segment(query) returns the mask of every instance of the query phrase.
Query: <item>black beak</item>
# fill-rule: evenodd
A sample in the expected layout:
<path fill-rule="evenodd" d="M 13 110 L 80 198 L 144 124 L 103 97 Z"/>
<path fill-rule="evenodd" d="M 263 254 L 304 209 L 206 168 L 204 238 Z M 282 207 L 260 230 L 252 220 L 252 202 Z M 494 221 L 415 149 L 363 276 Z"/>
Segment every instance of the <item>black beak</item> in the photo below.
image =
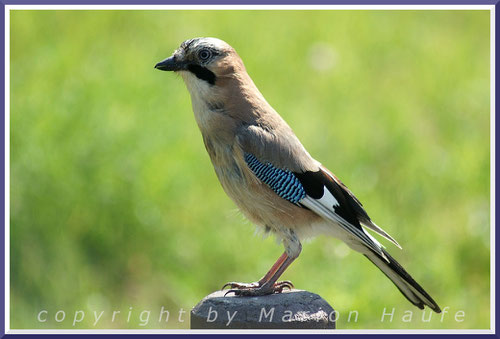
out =
<path fill-rule="evenodd" d="M 155 65 L 155 68 L 164 71 L 176 71 L 185 69 L 185 65 L 184 62 L 177 60 L 176 56 L 172 56 L 160 62 Z"/>

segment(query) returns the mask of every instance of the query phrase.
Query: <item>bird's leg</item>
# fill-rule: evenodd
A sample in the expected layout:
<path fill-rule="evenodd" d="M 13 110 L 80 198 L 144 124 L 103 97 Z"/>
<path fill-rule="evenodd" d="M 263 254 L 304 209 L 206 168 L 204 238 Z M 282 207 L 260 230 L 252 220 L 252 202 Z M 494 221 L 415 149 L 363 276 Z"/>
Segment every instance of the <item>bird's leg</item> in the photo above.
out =
<path fill-rule="evenodd" d="M 287 256 L 286 252 L 284 252 L 273 265 L 269 271 L 258 281 L 258 285 L 260 286 L 264 284 L 265 282 L 270 280 L 271 278 L 278 270 L 283 264 L 286 260 Z"/>
<path fill-rule="evenodd" d="M 257 288 L 261 286 L 273 276 L 282 264 L 283 264 L 287 257 L 286 252 L 284 252 L 273 265 L 269 271 L 257 282 L 250 283 L 230 282 L 225 284 L 222 288 L 223 289 L 227 287 L 230 287 L 231 289 L 256 288 Z"/>
<path fill-rule="evenodd" d="M 293 284 L 289 281 L 283 281 L 277 282 L 278 279 L 288 267 L 299 255 L 301 250 L 301 246 L 297 239 L 294 239 L 294 246 L 287 246 L 288 242 L 285 244 L 286 250 L 278 259 L 268 272 L 258 282 L 250 283 L 240 283 L 234 282 L 228 283 L 223 286 L 223 289 L 228 286 L 231 288 L 226 294 L 231 293 L 235 293 L 235 295 L 248 296 L 256 296 L 282 292 L 283 288 L 293 289 Z"/>

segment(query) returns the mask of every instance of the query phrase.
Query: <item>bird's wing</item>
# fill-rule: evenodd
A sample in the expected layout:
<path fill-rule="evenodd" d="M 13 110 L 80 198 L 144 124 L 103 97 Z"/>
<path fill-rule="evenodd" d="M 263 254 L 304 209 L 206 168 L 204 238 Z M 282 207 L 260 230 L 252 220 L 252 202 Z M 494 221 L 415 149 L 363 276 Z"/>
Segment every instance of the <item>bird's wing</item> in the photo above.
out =
<path fill-rule="evenodd" d="M 319 170 L 321 164 L 310 156 L 288 125 L 283 120 L 278 126 L 268 127 L 264 125 L 246 125 L 241 127 L 237 133 L 237 138 L 239 145 L 244 152 L 254 155 L 260 161 L 265 163 L 269 162 L 278 168 L 287 169 L 294 172 L 315 171 Z"/>
<path fill-rule="evenodd" d="M 312 159 L 299 142 L 301 149 L 280 141 L 276 135 L 269 136 L 264 132 L 254 129 L 250 133 L 257 131 L 258 135 L 252 135 L 252 143 L 244 139 L 245 135 L 240 135 L 240 145 L 244 153 L 244 159 L 247 165 L 257 178 L 273 190 L 278 196 L 302 207 L 310 209 L 322 217 L 335 223 L 383 258 L 386 258 L 382 250 L 382 245 L 362 228 L 362 224 L 373 229 L 398 245 L 388 234 L 372 223 L 361 204 L 347 188 L 332 174 Z M 294 153 L 298 151 L 303 160 L 302 164 L 298 163 Z M 309 165 L 312 170 L 302 170 L 304 164 Z M 287 157 L 277 156 L 283 151 Z"/>
<path fill-rule="evenodd" d="M 348 188 L 331 172 L 323 166 L 321 166 L 321 170 L 329 176 L 334 182 L 334 183 L 340 187 L 341 191 L 343 191 L 349 201 L 349 204 L 353 209 L 360 223 L 390 241 L 399 248 L 402 249 L 398 242 L 385 231 L 373 222 L 368 215 L 364 209 L 362 204 Z"/>

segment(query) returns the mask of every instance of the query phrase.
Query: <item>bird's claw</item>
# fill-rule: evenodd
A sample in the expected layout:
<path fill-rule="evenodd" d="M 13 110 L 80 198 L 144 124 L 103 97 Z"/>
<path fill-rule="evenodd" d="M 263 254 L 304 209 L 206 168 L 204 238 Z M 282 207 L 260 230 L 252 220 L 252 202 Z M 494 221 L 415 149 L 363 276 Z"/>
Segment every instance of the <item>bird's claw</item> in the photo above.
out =
<path fill-rule="evenodd" d="M 242 290 L 235 289 L 231 289 L 227 291 L 224 295 L 225 298 L 228 294 L 233 293 L 236 295 L 234 296 L 240 295 L 237 293 L 241 291 Z"/>
<path fill-rule="evenodd" d="M 287 289 L 292 290 L 294 287 L 293 283 L 291 281 L 287 280 L 283 281 L 282 281 L 275 283 L 274 288 L 279 287 L 281 288 L 280 293 L 283 289 L 284 288 L 289 288 Z"/>

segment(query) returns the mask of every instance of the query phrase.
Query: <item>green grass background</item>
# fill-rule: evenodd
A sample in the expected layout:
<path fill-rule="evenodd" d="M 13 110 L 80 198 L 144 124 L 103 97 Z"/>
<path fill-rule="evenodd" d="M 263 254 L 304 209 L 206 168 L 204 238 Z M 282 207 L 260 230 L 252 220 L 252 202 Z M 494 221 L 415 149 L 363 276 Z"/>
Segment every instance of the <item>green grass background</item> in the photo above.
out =
<path fill-rule="evenodd" d="M 463 329 L 489 328 L 490 314 L 490 216 L 490 176 L 489 11 L 40 11 L 16 10 L 10 15 L 10 132 L 11 328 L 189 328 L 188 315 L 178 320 L 180 308 L 188 311 L 203 297 L 229 281 L 254 281 L 260 278 L 282 252 L 282 246 L 254 234 L 254 227 L 243 219 L 219 185 L 193 117 L 188 93 L 180 77 L 153 69 L 154 64 L 166 57 L 185 39 L 200 36 L 214 36 L 229 42 L 239 53 L 256 84 L 276 110 L 286 119 L 311 154 L 339 176 L 363 203 L 371 217 L 403 245 L 403 252 L 383 240 L 388 249 L 449 313 L 443 317 L 433 314 L 430 322 L 422 322 L 422 312 L 410 304 L 376 267 L 336 239 L 321 237 L 305 244 L 301 256 L 283 276 L 300 288 L 321 294 L 340 314 L 338 329 L 422 328 Z M 380 322 L 383 309 L 396 309 L 393 321 Z M 161 306 L 170 311 L 169 322 L 157 322 Z M 140 327 L 140 311 L 151 310 L 149 324 Z M 73 326 L 74 312 L 84 310 L 85 320 Z M 347 314 L 356 309 L 359 313 L 358 322 L 347 322 Z M 57 323 L 53 318 L 58 310 L 66 311 L 66 320 Z M 48 310 L 47 322 L 36 321 L 39 310 Z M 466 312 L 462 322 L 456 322 L 453 315 L 460 310 Z M 401 321 L 405 311 L 413 311 L 411 323 Z M 93 311 L 105 312 L 94 327 Z M 121 311 L 112 322 L 112 311 Z"/>

